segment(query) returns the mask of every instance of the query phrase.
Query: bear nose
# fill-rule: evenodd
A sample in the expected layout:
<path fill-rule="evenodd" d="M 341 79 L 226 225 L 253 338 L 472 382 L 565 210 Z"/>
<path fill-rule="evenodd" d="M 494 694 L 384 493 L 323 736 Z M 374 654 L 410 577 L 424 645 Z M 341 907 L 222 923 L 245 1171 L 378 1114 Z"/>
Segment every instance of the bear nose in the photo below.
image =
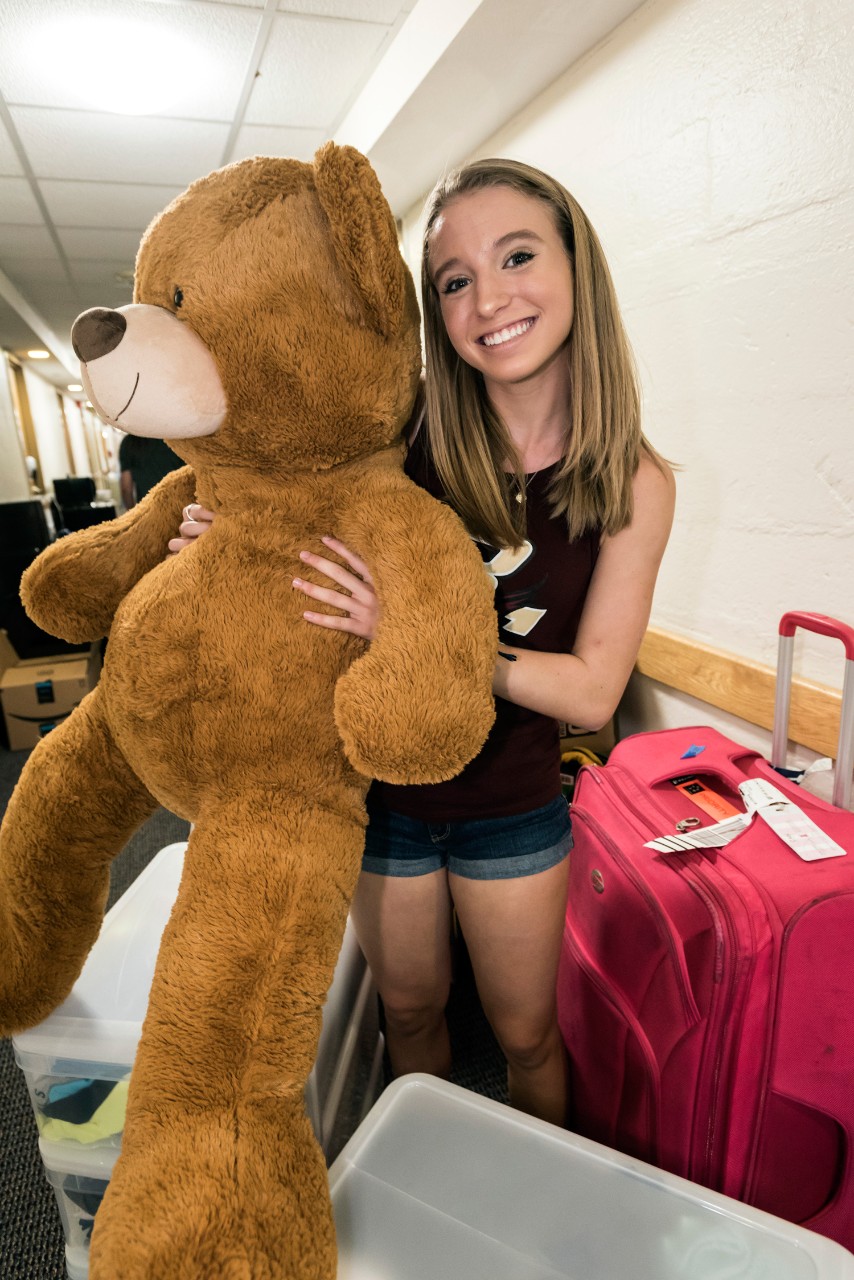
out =
<path fill-rule="evenodd" d="M 93 308 L 82 313 L 73 324 L 71 334 L 73 350 L 82 363 L 88 363 L 111 352 L 120 344 L 127 327 L 126 318 L 116 310 L 101 308 Z"/>

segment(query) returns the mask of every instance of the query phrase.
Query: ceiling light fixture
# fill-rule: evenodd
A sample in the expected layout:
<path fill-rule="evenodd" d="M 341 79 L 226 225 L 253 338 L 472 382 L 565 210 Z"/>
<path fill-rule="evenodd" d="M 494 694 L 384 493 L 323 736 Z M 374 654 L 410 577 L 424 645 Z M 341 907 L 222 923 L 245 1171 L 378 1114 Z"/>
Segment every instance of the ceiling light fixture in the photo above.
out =
<path fill-rule="evenodd" d="M 44 360 L 50 358 L 50 354 L 47 350 L 41 349 L 35 349 L 31 350 L 28 350 L 26 354 L 29 359 L 36 360 Z"/>
<path fill-rule="evenodd" d="M 83 106 L 118 114 L 143 115 L 173 111 L 198 91 L 200 76 L 206 74 L 198 49 L 185 39 L 151 21 L 133 21 L 101 14 L 96 17 L 51 22 L 35 31 L 28 51 L 41 76 L 46 72 Z"/>
<path fill-rule="evenodd" d="M 75 383 L 73 384 L 68 384 L 67 390 L 71 392 L 79 392 L 83 391 L 83 385 Z"/>

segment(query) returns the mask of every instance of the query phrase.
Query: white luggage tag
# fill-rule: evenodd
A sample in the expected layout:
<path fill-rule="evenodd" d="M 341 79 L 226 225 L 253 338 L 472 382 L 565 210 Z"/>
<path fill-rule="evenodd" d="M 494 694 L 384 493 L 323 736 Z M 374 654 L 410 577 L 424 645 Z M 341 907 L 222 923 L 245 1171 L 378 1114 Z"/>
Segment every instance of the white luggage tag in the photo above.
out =
<path fill-rule="evenodd" d="M 684 831 L 674 835 L 663 835 L 643 845 L 658 852 L 667 853 L 698 849 L 723 847 L 747 828 L 750 822 L 750 816 L 740 814 L 707 827 L 698 828 L 692 831 Z"/>
<path fill-rule="evenodd" d="M 812 861 L 847 855 L 847 851 L 834 841 L 795 804 L 775 786 L 764 779 L 754 777 L 739 785 L 739 790 L 746 805 L 748 815 L 757 814 L 803 861 Z"/>

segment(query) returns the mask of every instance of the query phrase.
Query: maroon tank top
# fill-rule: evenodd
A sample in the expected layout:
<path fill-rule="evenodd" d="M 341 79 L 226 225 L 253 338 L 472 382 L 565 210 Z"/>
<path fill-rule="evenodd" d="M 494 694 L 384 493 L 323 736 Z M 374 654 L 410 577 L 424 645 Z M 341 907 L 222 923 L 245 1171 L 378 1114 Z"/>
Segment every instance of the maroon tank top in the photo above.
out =
<path fill-rule="evenodd" d="M 548 652 L 571 652 L 597 557 L 601 532 L 595 530 L 570 543 L 564 517 L 553 518 L 546 494 L 557 464 L 527 477 L 527 534 L 523 549 L 508 551 L 478 543 L 486 570 L 495 581 L 495 604 L 499 619 L 499 640 L 517 648 Z M 455 778 L 437 784 L 401 785 L 373 782 L 370 802 L 423 821 L 442 822 L 508 816 L 539 808 L 560 795 L 558 721 L 496 697 L 496 721 L 479 755 Z M 426 433 L 422 427 L 409 451 L 404 469 L 419 486 L 444 502 L 447 498 L 426 446 Z"/>

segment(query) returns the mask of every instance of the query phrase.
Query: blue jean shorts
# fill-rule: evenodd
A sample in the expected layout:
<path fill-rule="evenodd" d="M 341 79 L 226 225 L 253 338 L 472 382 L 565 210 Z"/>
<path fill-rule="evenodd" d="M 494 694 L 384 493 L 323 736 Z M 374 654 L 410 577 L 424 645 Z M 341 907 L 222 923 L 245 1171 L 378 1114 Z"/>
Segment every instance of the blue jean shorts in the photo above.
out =
<path fill-rule="evenodd" d="M 547 870 L 565 859 L 572 846 L 571 824 L 566 800 L 560 796 L 541 808 L 517 815 L 491 819 L 430 823 L 370 805 L 362 870 L 376 874 L 400 877 L 425 875 L 444 868 L 454 874 L 472 879 L 489 880 L 519 878 Z"/>

